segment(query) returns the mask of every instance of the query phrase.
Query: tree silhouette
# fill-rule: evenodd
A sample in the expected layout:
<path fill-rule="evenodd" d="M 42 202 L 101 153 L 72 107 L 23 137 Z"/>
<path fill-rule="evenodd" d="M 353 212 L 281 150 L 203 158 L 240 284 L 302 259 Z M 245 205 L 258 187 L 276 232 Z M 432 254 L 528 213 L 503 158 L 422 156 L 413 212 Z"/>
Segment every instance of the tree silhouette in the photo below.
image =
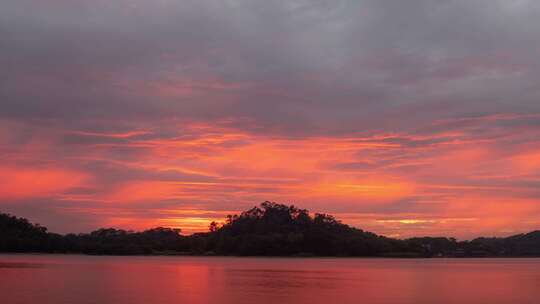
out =
<path fill-rule="evenodd" d="M 183 236 L 179 229 L 159 227 L 139 232 L 110 228 L 102 228 L 86 234 L 73 234 L 61 235 L 48 232 L 46 228 L 38 224 L 32 224 L 28 220 L 0 213 L 0 252 L 42 252 L 130 255 L 135 254 L 200 254 L 272 256 L 378 256 L 382 257 L 489 256 L 540 256 L 540 231 L 517 235 L 506 238 L 480 238 L 470 241 L 458 241 L 454 238 L 434 237 L 413 238 L 405 240 L 388 238 L 345 225 L 331 215 L 320 213 L 311 216 L 308 211 L 291 205 L 265 202 L 237 215 L 228 215 L 223 226 L 213 221 L 209 226 L 209 232 Z"/>

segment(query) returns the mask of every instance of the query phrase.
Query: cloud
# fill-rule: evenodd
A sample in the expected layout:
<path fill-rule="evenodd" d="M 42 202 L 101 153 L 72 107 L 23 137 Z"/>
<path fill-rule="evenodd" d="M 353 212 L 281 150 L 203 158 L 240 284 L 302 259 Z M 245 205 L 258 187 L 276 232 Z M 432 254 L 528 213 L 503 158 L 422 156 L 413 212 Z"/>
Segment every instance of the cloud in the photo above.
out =
<path fill-rule="evenodd" d="M 52 197 L 57 196 L 70 189 L 83 185 L 89 181 L 89 176 L 83 172 L 77 172 L 69 169 L 47 168 L 32 168 L 14 167 L 0 167 L 0 181 L 2 188 L 0 191 L 0 199 L 17 199 L 40 198 Z"/>
<path fill-rule="evenodd" d="M 190 225 L 180 213 L 169 217 L 160 213 L 164 208 L 177 210 L 214 212 L 241 210 L 263 200 L 292 202 L 318 211 L 342 214 L 353 223 L 393 236 L 412 225 L 419 234 L 455 233 L 466 238 L 477 228 L 503 235 L 509 230 L 532 229 L 539 221 L 523 212 L 505 221 L 498 210 L 515 202 L 530 212 L 537 198 L 540 104 L 538 51 L 540 43 L 537 33 L 540 5 L 534 1 L 474 0 L 442 1 L 422 0 L 400 1 L 223 1 L 219 2 L 118 0 L 110 1 L 19 0 L 0 4 L 0 159 L 3 205 L 31 218 L 34 214 L 50 223 L 66 215 L 67 219 L 54 227 L 64 231 L 79 218 L 78 230 L 103 224 L 137 226 L 165 223 L 203 227 L 208 215 L 193 215 Z M 453 209 L 452 204 L 470 207 Z"/>

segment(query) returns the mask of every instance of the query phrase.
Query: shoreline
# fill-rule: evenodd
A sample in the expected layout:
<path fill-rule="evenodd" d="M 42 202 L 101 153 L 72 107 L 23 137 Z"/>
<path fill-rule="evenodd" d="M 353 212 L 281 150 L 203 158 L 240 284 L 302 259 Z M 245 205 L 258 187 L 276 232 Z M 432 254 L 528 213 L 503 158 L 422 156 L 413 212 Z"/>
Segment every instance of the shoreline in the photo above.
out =
<path fill-rule="evenodd" d="M 215 255 L 193 254 L 148 254 L 126 255 L 104 254 L 67 253 L 53 253 L 31 252 L 0 252 L 0 257 L 5 256 L 76 256 L 99 257 L 183 257 L 206 258 L 230 258 L 253 259 L 257 258 L 280 259 L 372 259 L 395 260 L 442 260 L 489 259 L 540 259 L 540 256 L 496 256 L 476 257 L 472 256 L 456 257 L 451 256 L 433 257 L 403 257 L 373 256 L 263 256 L 265 255 L 255 256 L 227 255 Z"/>

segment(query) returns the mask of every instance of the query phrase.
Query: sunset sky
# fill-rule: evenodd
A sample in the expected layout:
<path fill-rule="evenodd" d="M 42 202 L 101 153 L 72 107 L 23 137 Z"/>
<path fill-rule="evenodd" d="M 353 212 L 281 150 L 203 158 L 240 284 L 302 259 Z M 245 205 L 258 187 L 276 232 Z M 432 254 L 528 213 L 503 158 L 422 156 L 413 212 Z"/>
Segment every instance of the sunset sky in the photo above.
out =
<path fill-rule="evenodd" d="M 185 234 L 207 230 L 209 223 L 268 200 L 332 214 L 347 224 L 391 237 L 430 236 L 455 236 L 463 240 L 478 236 L 503 236 L 540 229 L 540 0 L 418 0 L 396 1 L 368 0 L 267 1 L 137 0 L 20 0 L 0 2 L 0 210 L 40 223 L 55 232 L 87 232 L 103 226 L 138 230 L 156 226 L 179 227 Z"/>

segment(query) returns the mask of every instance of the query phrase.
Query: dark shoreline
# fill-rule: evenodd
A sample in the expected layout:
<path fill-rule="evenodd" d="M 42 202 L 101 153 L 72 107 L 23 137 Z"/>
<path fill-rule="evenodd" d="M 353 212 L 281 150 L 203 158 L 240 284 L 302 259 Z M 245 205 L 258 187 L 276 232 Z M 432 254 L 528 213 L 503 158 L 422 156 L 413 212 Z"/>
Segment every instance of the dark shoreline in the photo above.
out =
<path fill-rule="evenodd" d="M 229 255 L 209 255 L 187 254 L 148 254 L 130 255 L 108 254 L 103 254 L 99 255 L 95 254 L 75 253 L 54 253 L 32 252 L 0 252 L 0 257 L 5 256 L 76 256 L 99 257 L 177 257 L 228 258 L 233 258 L 250 259 L 257 258 L 280 259 L 359 259 L 402 260 L 452 260 L 483 259 L 493 260 L 496 259 L 540 259 L 540 256 L 494 256 L 476 257 L 472 256 L 458 257 L 445 256 L 441 257 L 395 257 L 373 256 L 251 256 Z"/>
<path fill-rule="evenodd" d="M 102 228 L 90 233 L 62 235 L 48 232 L 46 227 L 31 223 L 26 219 L 0 213 L 0 252 L 11 253 L 38 253 L 81 254 L 103 256 L 233 256 L 308 258 L 315 257 L 335 257 L 398 258 L 402 259 L 425 258 L 519 258 L 540 257 L 540 231 L 536 231 L 503 238 L 478 238 L 468 241 L 459 241 L 454 238 L 442 237 L 419 237 L 407 239 L 396 239 L 382 236 L 344 224 L 330 215 L 317 213 L 313 215 L 304 209 L 270 202 L 265 202 L 258 206 L 243 212 L 239 215 L 229 215 L 223 224 L 212 222 L 208 232 L 182 236 L 180 229 L 165 228 L 160 227 L 138 232 L 112 228 Z"/>

